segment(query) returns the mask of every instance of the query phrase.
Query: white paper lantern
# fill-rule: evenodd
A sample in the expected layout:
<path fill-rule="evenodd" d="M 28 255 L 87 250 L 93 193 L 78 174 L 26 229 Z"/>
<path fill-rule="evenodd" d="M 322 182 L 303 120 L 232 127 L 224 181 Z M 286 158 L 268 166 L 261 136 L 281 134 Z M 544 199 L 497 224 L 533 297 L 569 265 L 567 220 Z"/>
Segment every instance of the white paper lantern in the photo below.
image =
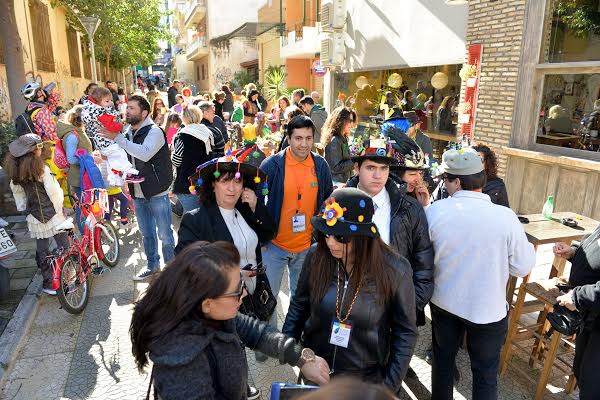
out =
<path fill-rule="evenodd" d="M 441 89 L 445 88 L 448 84 L 448 77 L 445 73 L 441 72 L 437 72 L 432 76 L 431 81 L 432 86 L 436 89 Z"/>
<path fill-rule="evenodd" d="M 392 73 L 388 78 L 388 86 L 394 88 L 399 88 L 402 84 L 402 78 L 400 74 L 396 73 Z"/>
<path fill-rule="evenodd" d="M 360 75 L 362 76 L 357 77 L 355 81 L 356 86 L 360 89 L 362 89 L 364 86 L 368 84 L 368 79 L 364 76 Z"/>

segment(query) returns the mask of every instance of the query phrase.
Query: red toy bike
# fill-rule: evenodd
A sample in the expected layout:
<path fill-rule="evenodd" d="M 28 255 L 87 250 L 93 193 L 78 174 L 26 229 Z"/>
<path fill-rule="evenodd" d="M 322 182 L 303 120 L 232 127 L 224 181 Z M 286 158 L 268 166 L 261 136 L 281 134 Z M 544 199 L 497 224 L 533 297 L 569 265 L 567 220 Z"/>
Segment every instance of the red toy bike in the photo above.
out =
<path fill-rule="evenodd" d="M 108 207 L 108 196 L 105 189 L 92 189 L 82 192 L 81 201 L 74 198 L 74 206 L 81 207 L 81 214 L 85 219 L 83 236 L 79 240 L 74 233 L 74 225 L 71 218 L 56 228 L 59 230 L 68 232 L 71 244 L 69 248 L 63 249 L 57 249 L 56 253 L 48 257 L 52 266 L 53 274 L 52 288 L 57 291 L 59 301 L 63 309 L 72 314 L 80 314 L 85 308 L 90 297 L 88 281 L 88 277 L 90 273 L 98 275 L 105 271 L 100 264 L 101 260 L 107 267 L 113 267 L 117 265 L 120 253 L 118 235 L 114 227 L 109 223 L 103 221 L 103 216 Z"/>

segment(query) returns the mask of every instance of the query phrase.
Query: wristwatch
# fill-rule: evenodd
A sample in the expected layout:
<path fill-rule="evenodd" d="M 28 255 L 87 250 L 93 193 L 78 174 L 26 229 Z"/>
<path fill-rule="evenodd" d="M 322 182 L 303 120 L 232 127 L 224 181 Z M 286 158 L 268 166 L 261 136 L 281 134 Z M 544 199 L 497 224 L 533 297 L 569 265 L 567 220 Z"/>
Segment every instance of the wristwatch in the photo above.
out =
<path fill-rule="evenodd" d="M 317 359 L 316 358 L 314 351 L 308 348 L 303 348 L 301 352 L 301 355 L 298 361 L 298 367 L 302 368 L 306 363 L 313 362 Z"/>

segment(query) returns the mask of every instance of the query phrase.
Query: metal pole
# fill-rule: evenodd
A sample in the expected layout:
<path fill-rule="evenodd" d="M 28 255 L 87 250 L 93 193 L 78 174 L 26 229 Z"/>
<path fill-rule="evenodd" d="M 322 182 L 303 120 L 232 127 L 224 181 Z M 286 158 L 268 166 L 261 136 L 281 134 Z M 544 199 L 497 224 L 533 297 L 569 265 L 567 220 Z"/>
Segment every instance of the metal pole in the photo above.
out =
<path fill-rule="evenodd" d="M 96 62 L 95 55 L 93 34 L 89 35 L 90 41 L 91 62 L 92 71 L 92 81 L 97 84 L 97 77 Z"/>

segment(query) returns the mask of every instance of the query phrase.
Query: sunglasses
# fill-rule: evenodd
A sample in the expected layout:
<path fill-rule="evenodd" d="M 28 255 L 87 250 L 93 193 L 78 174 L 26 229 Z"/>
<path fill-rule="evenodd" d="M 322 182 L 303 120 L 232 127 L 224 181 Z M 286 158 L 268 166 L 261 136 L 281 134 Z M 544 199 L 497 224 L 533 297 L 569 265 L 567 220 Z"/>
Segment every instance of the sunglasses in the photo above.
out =
<path fill-rule="evenodd" d="M 457 178 L 449 178 L 448 175 L 444 174 L 445 175 L 442 175 L 443 180 L 446 181 L 451 181 Z"/>
<path fill-rule="evenodd" d="M 44 146 L 43 142 L 39 142 L 41 143 L 36 143 L 36 149 L 43 149 Z"/>
<path fill-rule="evenodd" d="M 240 282 L 239 290 L 237 292 L 227 293 L 220 296 L 217 298 L 237 297 L 238 302 L 240 300 L 243 294 L 246 289 L 246 285 L 243 279 L 241 279 Z"/>
<path fill-rule="evenodd" d="M 333 237 L 337 242 L 344 244 L 349 244 L 352 239 L 349 237 L 347 237 L 339 235 L 335 235 L 325 234 L 325 238 Z"/>

